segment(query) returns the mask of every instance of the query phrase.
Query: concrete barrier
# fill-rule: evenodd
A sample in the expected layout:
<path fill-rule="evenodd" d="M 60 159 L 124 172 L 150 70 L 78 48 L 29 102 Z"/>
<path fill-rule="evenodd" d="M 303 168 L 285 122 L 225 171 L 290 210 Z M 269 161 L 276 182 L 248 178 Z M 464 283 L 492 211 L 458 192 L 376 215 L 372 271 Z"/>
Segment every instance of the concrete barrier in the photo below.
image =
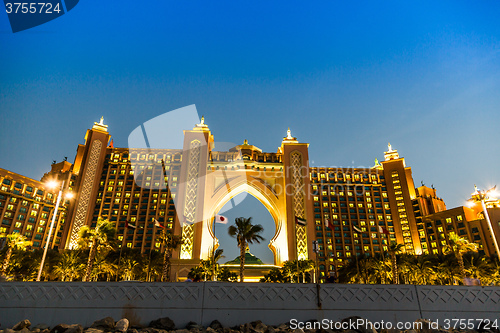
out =
<path fill-rule="evenodd" d="M 73 282 L 1 282 L 0 287 L 0 320 L 1 328 L 11 327 L 21 319 L 29 319 L 33 324 L 44 323 L 53 326 L 60 323 L 90 325 L 96 320 L 110 315 L 116 320 L 125 317 L 135 324 L 148 325 L 151 320 L 167 316 L 174 320 L 178 327 L 183 327 L 191 320 L 206 326 L 216 319 L 225 325 L 230 326 L 261 319 L 265 324 L 279 324 L 295 319 L 299 321 L 327 319 L 337 321 L 350 316 L 359 316 L 374 322 L 412 322 L 420 318 L 442 321 L 446 319 L 500 319 L 500 287 L 441 286 L 324 284 L 318 287 L 314 284 L 230 283 L 215 282 L 187 283 L 97 282 L 93 283 Z"/>

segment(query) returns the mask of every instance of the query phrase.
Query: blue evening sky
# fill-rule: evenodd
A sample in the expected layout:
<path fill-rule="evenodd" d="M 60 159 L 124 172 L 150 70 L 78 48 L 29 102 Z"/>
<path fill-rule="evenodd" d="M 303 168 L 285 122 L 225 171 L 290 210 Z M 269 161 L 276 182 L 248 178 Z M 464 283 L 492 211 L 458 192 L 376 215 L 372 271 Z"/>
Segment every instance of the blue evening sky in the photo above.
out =
<path fill-rule="evenodd" d="M 116 146 L 126 146 L 128 134 L 140 124 L 165 112 L 195 103 L 199 113 L 204 115 L 216 141 L 241 143 L 244 139 L 266 151 L 275 152 L 288 126 L 300 141 L 310 143 L 311 164 L 315 166 L 372 166 L 375 158 L 382 159 L 388 142 L 404 156 L 418 186 L 421 180 L 435 187 L 450 208 L 462 205 L 472 192 L 474 183 L 483 188 L 500 183 L 500 1 L 199 1 L 108 1 L 82 0 L 73 10 L 54 21 L 19 33 L 12 34 L 5 12 L 0 13 L 0 111 L 3 126 L 0 132 L 0 167 L 37 179 L 50 169 L 51 160 L 74 159 L 77 143 L 82 143 L 86 129 L 103 115 Z M 272 228 L 272 222 L 261 204 L 246 199 L 244 204 L 233 214 L 255 212 L 254 220 Z"/>

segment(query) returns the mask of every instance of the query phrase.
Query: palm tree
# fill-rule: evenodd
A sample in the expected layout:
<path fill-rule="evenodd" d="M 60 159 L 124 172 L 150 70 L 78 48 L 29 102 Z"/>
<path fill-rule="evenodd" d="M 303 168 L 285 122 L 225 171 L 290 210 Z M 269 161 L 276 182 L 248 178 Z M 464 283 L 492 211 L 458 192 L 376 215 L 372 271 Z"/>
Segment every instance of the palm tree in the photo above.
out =
<path fill-rule="evenodd" d="M 170 277 L 171 265 L 170 259 L 172 256 L 172 252 L 178 248 L 182 244 L 182 240 L 180 236 L 170 234 L 165 229 L 159 237 L 164 247 L 163 264 L 162 274 L 161 281 L 163 282 L 170 281 Z"/>
<path fill-rule="evenodd" d="M 434 263 L 432 260 L 432 256 L 426 255 L 417 255 L 412 258 L 408 265 L 410 269 L 410 276 L 412 284 L 420 284 L 425 285 L 430 283 L 432 278 L 435 274 L 434 268 Z"/>
<path fill-rule="evenodd" d="M 477 252 L 471 252 L 464 254 L 463 258 L 466 268 L 466 272 L 471 277 L 479 279 L 483 285 L 487 285 L 490 281 L 490 277 L 494 274 L 494 267 L 488 259 L 488 258 L 484 256 L 480 256 Z"/>
<path fill-rule="evenodd" d="M 203 260 L 203 258 L 200 262 L 199 267 L 203 273 L 202 272 L 203 280 L 203 281 L 207 281 L 207 279 L 210 279 L 212 271 L 211 262 L 210 260 Z"/>
<path fill-rule="evenodd" d="M 83 226 L 80 230 L 80 238 L 79 242 L 80 248 L 90 248 L 90 251 L 87 263 L 85 274 L 82 281 L 90 281 L 92 272 L 92 270 L 96 255 L 101 249 L 110 248 L 114 245 L 116 232 L 115 225 L 116 224 L 106 219 L 98 218 L 96 225 L 93 229 L 88 226 Z"/>
<path fill-rule="evenodd" d="M 370 262 L 368 254 L 364 253 L 360 254 L 355 253 L 356 258 L 356 262 L 357 274 L 359 280 L 364 284 L 370 283 L 369 282 L 369 278 L 370 276 L 369 271 L 371 268 Z"/>
<path fill-rule="evenodd" d="M 191 269 L 187 276 L 188 278 L 193 280 L 197 279 L 201 280 L 204 274 L 204 273 L 203 269 L 199 266 L 191 268 Z"/>
<path fill-rule="evenodd" d="M 283 268 L 279 268 L 275 267 L 270 270 L 268 274 L 264 275 L 264 277 L 260 279 L 260 283 L 261 282 L 284 283 L 289 282 L 287 277 L 285 276 Z"/>
<path fill-rule="evenodd" d="M 403 244 L 400 244 L 396 243 L 398 242 L 392 241 L 389 246 L 388 248 L 388 252 L 391 258 L 392 265 L 393 283 L 398 284 L 399 284 L 399 279 L 397 267 L 397 254 L 399 254 L 402 250 L 404 246 Z"/>
<path fill-rule="evenodd" d="M 123 257 L 120 264 L 121 268 L 120 272 L 121 272 L 124 281 L 126 281 L 135 280 L 135 276 L 138 274 L 140 269 L 141 263 L 138 257 L 133 254 L 135 253 L 129 253 L 129 255 Z"/>
<path fill-rule="evenodd" d="M 16 249 L 25 250 L 27 247 L 32 245 L 32 243 L 26 240 L 25 236 L 18 233 L 15 233 L 7 235 L 1 235 L 6 238 L 6 246 L 7 250 L 4 258 L 2 266 L 0 268 L 0 276 L 4 276 L 7 271 L 12 254 L 13 250 Z"/>
<path fill-rule="evenodd" d="M 314 261 L 310 259 L 305 259 L 307 260 L 299 260 L 298 263 L 298 274 L 301 274 L 302 276 L 303 283 L 306 283 L 306 273 L 311 271 L 315 269 L 315 265 Z"/>
<path fill-rule="evenodd" d="M 404 280 L 404 284 L 408 284 L 410 283 L 411 275 L 412 275 L 411 264 L 415 256 L 404 253 L 399 256 L 398 257 L 397 262 L 398 260 L 398 279 L 401 275 L 402 276 Z"/>
<path fill-rule="evenodd" d="M 161 278 L 163 269 L 163 256 L 160 251 L 154 250 L 150 250 L 150 254 L 146 256 L 145 261 L 145 265 L 143 274 L 146 278 L 145 277 L 146 282 L 156 281 L 156 276 Z"/>
<path fill-rule="evenodd" d="M 380 283 L 385 285 L 389 274 L 388 273 L 388 268 L 387 263 L 385 259 L 385 257 L 379 256 L 375 256 L 377 257 L 372 257 L 370 261 L 369 262 L 370 269 L 373 273 L 372 275 L 377 278 L 376 279 L 375 283 L 379 282 L 378 281 L 378 278 L 380 278 Z"/>
<path fill-rule="evenodd" d="M 499 261 L 497 260 L 493 260 L 491 264 L 494 273 L 490 276 L 488 278 L 487 284 L 492 285 L 500 285 L 500 268 Z"/>
<path fill-rule="evenodd" d="M 81 273 L 85 267 L 85 264 L 82 262 L 79 250 L 65 250 L 61 255 L 59 262 L 55 265 L 54 269 L 54 273 L 56 277 L 60 279 L 60 281 L 72 281 L 78 277 Z"/>
<path fill-rule="evenodd" d="M 471 243 L 466 239 L 459 236 L 453 232 L 448 233 L 448 240 L 449 242 L 445 249 L 446 252 L 452 252 L 454 253 L 459 265 L 460 273 L 463 282 L 465 280 L 466 274 L 464 266 L 463 253 L 471 251 L 476 252 L 478 247 L 477 243 Z"/>
<path fill-rule="evenodd" d="M 230 271 L 228 267 L 222 267 L 222 268 L 218 274 L 217 277 L 218 281 L 233 282 L 237 282 L 238 280 L 238 275 L 235 273 Z"/>
<path fill-rule="evenodd" d="M 43 250 L 26 251 L 17 249 L 13 249 L 6 274 L 6 275 L 14 276 L 14 280 L 31 281 L 36 278 L 40 266 Z M 48 250 L 47 254 L 46 265 L 44 265 L 42 273 L 43 281 L 48 277 L 50 269 L 49 266 L 49 260 L 53 262 L 53 254 L 58 251 Z"/>
<path fill-rule="evenodd" d="M 315 265 L 313 260 L 307 259 L 309 260 L 297 260 L 285 261 L 282 270 L 282 274 L 285 279 L 292 278 L 295 274 L 296 278 L 296 282 L 298 283 L 300 282 L 300 278 L 302 275 L 302 282 L 306 284 L 306 273 L 315 269 Z M 276 276 L 276 271 L 272 273 Z"/>
<path fill-rule="evenodd" d="M 460 279 L 460 271 L 457 259 L 453 253 L 446 255 L 439 255 L 439 263 L 437 267 L 437 276 L 439 280 L 440 284 L 445 285 L 447 284 L 452 285 L 457 285 L 457 279 Z"/>
<path fill-rule="evenodd" d="M 214 275 L 217 276 L 220 269 L 220 268 L 217 262 L 222 258 L 225 257 L 221 254 L 223 254 L 223 249 L 218 249 L 214 251 L 216 252 L 212 254 L 211 254 L 208 260 L 201 260 L 200 266 L 204 272 L 204 279 L 207 280 L 212 280 L 214 277 Z"/>
<path fill-rule="evenodd" d="M 295 260 L 293 261 L 285 261 L 282 268 L 283 274 L 285 277 L 285 278 L 290 280 L 290 282 L 293 282 L 293 278 L 295 274 L 297 277 L 297 284 L 299 281 L 299 279 L 297 267 L 297 261 Z"/>
<path fill-rule="evenodd" d="M 104 275 L 107 282 L 111 281 L 111 276 L 116 274 L 117 270 L 117 265 L 112 261 L 112 257 L 113 251 L 102 251 L 98 252 L 95 258 L 91 275 L 91 281 L 99 281 L 100 276 Z"/>
<path fill-rule="evenodd" d="M 240 249 L 240 282 L 244 282 L 244 275 L 245 255 L 247 244 L 253 244 L 254 241 L 258 243 L 265 238 L 259 235 L 263 231 L 263 227 L 259 224 L 255 225 L 252 224 L 252 217 L 248 218 L 239 217 L 235 219 L 235 225 L 231 225 L 228 229 L 228 234 L 232 237 L 236 237 L 238 246 Z"/>

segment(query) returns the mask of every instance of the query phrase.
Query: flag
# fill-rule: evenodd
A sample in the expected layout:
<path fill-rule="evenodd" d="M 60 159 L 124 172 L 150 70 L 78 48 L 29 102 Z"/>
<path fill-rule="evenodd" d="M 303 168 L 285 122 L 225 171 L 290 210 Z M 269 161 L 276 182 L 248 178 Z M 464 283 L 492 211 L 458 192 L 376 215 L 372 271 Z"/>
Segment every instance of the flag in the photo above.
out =
<path fill-rule="evenodd" d="M 378 229 L 379 233 L 383 233 L 387 235 L 389 235 L 389 231 L 386 229 L 380 226 L 378 226 Z"/>
<path fill-rule="evenodd" d="M 220 215 L 215 215 L 215 223 L 227 224 L 228 223 L 228 219 L 224 216 Z"/>
<path fill-rule="evenodd" d="M 362 233 L 362 230 L 357 227 L 353 225 L 353 229 L 359 233 Z"/>
<path fill-rule="evenodd" d="M 138 228 L 136 226 L 132 224 L 127 221 L 126 220 L 125 228 L 130 228 L 134 229 Z"/>
<path fill-rule="evenodd" d="M 158 220 L 154 219 L 155 223 L 156 228 L 157 227 L 164 228 L 166 227 L 162 226 Z"/>
<path fill-rule="evenodd" d="M 295 217 L 295 221 L 298 225 L 305 226 L 306 224 L 306 220 L 302 218 L 300 218 L 296 216 Z"/>
<path fill-rule="evenodd" d="M 333 230 L 333 226 L 330 221 L 331 220 L 326 219 L 325 222 L 325 226 L 331 229 L 332 230 Z"/>

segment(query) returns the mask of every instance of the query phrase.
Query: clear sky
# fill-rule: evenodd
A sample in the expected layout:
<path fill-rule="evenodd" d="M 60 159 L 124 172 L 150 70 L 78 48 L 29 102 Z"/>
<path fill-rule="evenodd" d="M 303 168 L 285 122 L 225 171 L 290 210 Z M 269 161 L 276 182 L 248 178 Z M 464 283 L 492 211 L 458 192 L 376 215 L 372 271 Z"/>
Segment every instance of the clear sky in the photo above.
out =
<path fill-rule="evenodd" d="M 311 165 L 371 167 L 375 158 L 381 159 L 389 141 L 412 168 L 415 182 L 434 186 L 450 208 L 462 205 L 472 192 L 474 183 L 483 188 L 500 183 L 500 1 L 192 1 L 110 1 L 82 0 L 72 11 L 53 21 L 32 29 L 12 34 L 5 12 L 0 13 L 0 113 L 3 119 L 0 134 L 0 167 L 37 179 L 49 170 L 52 160 L 74 159 L 77 144 L 82 142 L 86 130 L 103 115 L 116 146 L 126 146 L 128 134 L 140 124 L 165 112 L 195 103 L 199 113 L 204 115 L 216 141 L 241 143 L 244 139 L 266 151 L 275 152 L 288 126 L 299 141 L 310 143 Z"/>

